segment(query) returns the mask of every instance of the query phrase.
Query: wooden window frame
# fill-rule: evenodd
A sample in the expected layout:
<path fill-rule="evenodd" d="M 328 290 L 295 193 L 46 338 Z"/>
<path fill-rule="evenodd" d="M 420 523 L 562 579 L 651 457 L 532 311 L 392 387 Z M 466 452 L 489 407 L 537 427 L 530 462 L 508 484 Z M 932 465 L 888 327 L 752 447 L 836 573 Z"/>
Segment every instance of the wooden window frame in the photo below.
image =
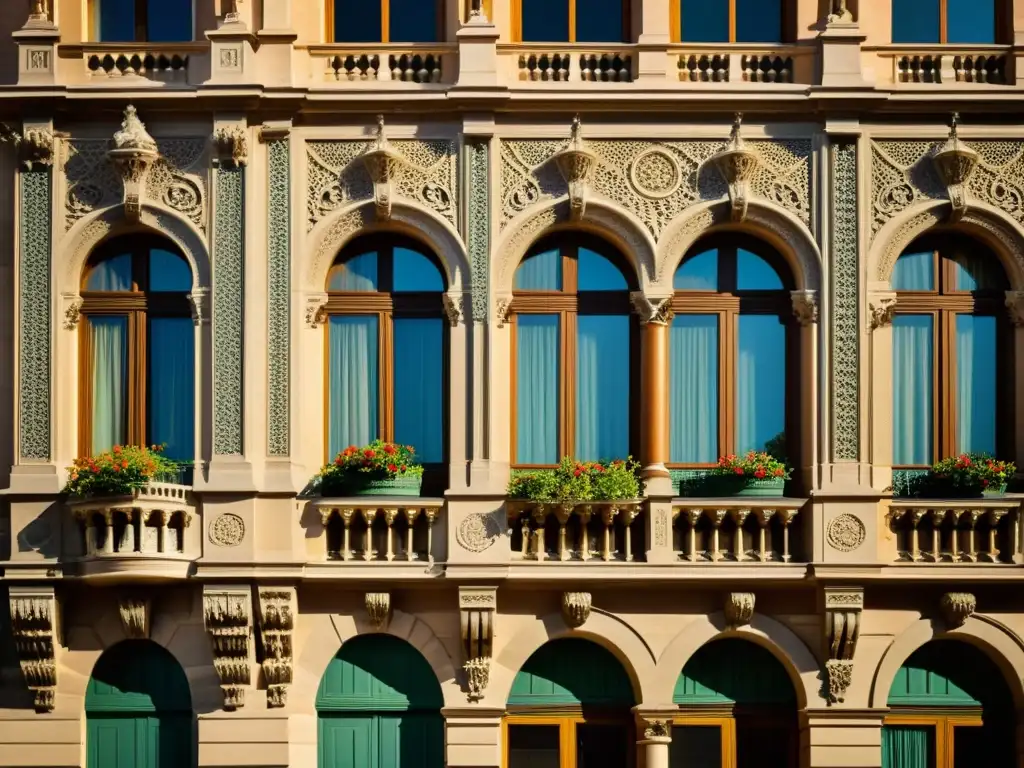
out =
<path fill-rule="evenodd" d="M 983 727 L 982 714 L 977 715 L 954 711 L 940 710 L 933 714 L 918 711 L 913 713 L 899 713 L 886 715 L 883 721 L 884 726 L 902 726 L 933 727 L 935 736 L 935 768 L 954 768 L 953 761 L 955 753 L 955 727 Z"/>
<path fill-rule="evenodd" d="M 995 253 L 981 244 L 953 233 L 923 238 L 908 246 L 903 253 L 932 252 L 933 273 L 936 282 L 931 290 L 917 291 L 898 290 L 895 315 L 931 315 L 933 319 L 932 450 L 932 464 L 960 452 L 956 444 L 957 421 L 956 404 L 956 319 L 958 315 L 993 316 L 996 320 L 996 399 L 1001 404 L 1005 404 L 996 420 L 996 454 L 1006 456 L 1011 455 L 1013 436 L 1012 426 L 1015 407 L 1013 393 L 1013 331 L 1006 319 L 1004 290 L 1010 287 Z M 998 289 L 974 292 L 955 290 L 954 256 L 970 249 L 981 250 L 998 268 L 1005 281 Z M 892 469 L 903 470 L 929 469 L 931 465 L 908 465 L 894 464 Z"/>
<path fill-rule="evenodd" d="M 793 709 L 781 714 L 776 707 L 769 705 L 750 705 L 735 704 L 725 705 L 684 706 L 683 711 L 671 720 L 672 727 L 719 727 L 721 737 L 721 768 L 736 768 L 739 764 L 739 733 L 746 723 L 755 722 L 787 729 L 790 737 L 788 748 L 791 757 L 796 758 L 799 753 L 799 730 L 797 726 L 795 705 L 790 705 Z"/>
<path fill-rule="evenodd" d="M 686 2 L 694 2 L 694 0 L 670 0 L 669 20 L 671 39 L 672 44 L 699 45 L 721 45 L 736 44 L 737 15 L 736 0 L 717 0 L 721 2 L 727 2 L 729 6 L 729 40 L 722 42 L 683 41 L 681 25 L 682 4 Z M 780 22 L 781 40 L 776 42 L 770 41 L 764 41 L 766 46 L 793 43 L 796 23 L 795 6 L 794 0 L 780 0 L 781 6 L 781 17 Z M 740 43 L 746 45 L 749 43 Z"/>
<path fill-rule="evenodd" d="M 154 0 L 132 0 L 135 11 L 135 28 L 133 40 L 121 41 L 102 41 L 116 43 L 149 43 L 147 31 L 149 10 L 149 3 Z M 99 8 L 104 0 L 90 0 L 89 5 L 88 27 L 90 39 L 94 41 L 98 40 L 100 31 L 98 21 Z M 195 0 L 191 0 L 190 19 L 190 27 L 191 31 L 189 40 L 180 42 L 185 43 L 195 41 Z M 168 43 L 169 46 L 176 43 Z"/>
<path fill-rule="evenodd" d="M 393 41 L 398 44 L 421 45 L 435 45 L 443 41 L 445 29 L 444 20 L 447 0 L 431 0 L 435 5 L 435 33 L 436 41 L 429 43 L 405 43 L 401 41 Z M 325 0 L 325 41 L 329 44 L 335 44 L 335 19 L 336 13 L 335 6 L 338 0 Z M 390 38 L 390 4 L 393 0 L 378 0 L 381 8 L 381 27 L 379 44 L 389 44 L 393 42 Z M 490 6 L 490 0 L 485 0 L 488 11 Z M 371 45 L 375 43 L 364 43 L 364 45 Z"/>
<path fill-rule="evenodd" d="M 730 715 L 720 714 L 693 714 L 687 713 L 673 718 L 671 722 L 672 727 L 716 727 L 720 728 L 721 746 L 721 763 L 720 768 L 736 768 L 737 760 L 736 719 Z"/>
<path fill-rule="evenodd" d="M 606 45 L 623 45 L 632 40 L 632 28 L 631 4 L 634 0 L 622 0 L 622 34 L 623 40 L 592 43 L 587 45 L 601 46 Z M 522 30 L 523 0 L 510 0 L 511 4 L 512 34 L 512 40 L 519 43 L 523 43 Z M 569 40 L 565 41 L 553 40 L 536 42 L 577 44 L 576 34 L 577 4 L 586 0 L 552 0 L 556 2 L 567 2 L 569 6 L 568 24 L 569 28 Z M 490 0 L 484 0 L 485 8 L 489 8 Z"/>
<path fill-rule="evenodd" d="M 562 291 L 514 290 L 509 319 L 511 400 L 510 449 L 513 469 L 553 469 L 557 464 L 526 464 L 517 462 L 518 426 L 517 335 L 519 314 L 559 315 L 559 403 L 558 456 L 575 456 L 577 373 L 577 319 L 579 315 L 629 316 L 630 349 L 627 357 L 630 373 L 629 387 L 632 394 L 625 406 L 629 408 L 629 454 L 635 455 L 639 440 L 640 408 L 633 407 L 640 389 L 640 341 L 639 326 L 631 307 L 629 292 L 636 289 L 629 264 L 624 257 L 609 245 L 596 238 L 580 234 L 544 239 L 530 250 L 522 262 L 539 253 L 558 249 L 562 254 Z M 608 259 L 622 274 L 627 287 L 617 291 L 584 291 L 582 298 L 578 289 L 577 257 L 580 248 L 586 248 Z"/>
<path fill-rule="evenodd" d="M 627 728 L 628 749 L 629 763 L 621 768 L 632 768 L 636 767 L 635 724 L 629 715 L 618 716 L 608 713 L 584 713 L 580 708 L 560 708 L 556 711 L 541 708 L 534 714 L 519 712 L 509 713 L 502 720 L 502 767 L 508 768 L 510 760 L 509 726 L 558 726 L 560 730 L 560 768 L 577 768 L 576 739 L 576 726 L 581 725 L 619 725 Z"/>
<path fill-rule="evenodd" d="M 149 251 L 157 249 L 174 254 L 187 266 L 187 261 L 179 249 L 170 242 L 156 236 L 142 235 L 130 235 L 112 240 L 102 246 L 90 257 L 81 279 L 81 321 L 79 335 L 79 421 L 78 442 L 80 455 L 92 455 L 92 395 L 90 318 L 104 316 L 127 317 L 126 337 L 127 407 L 125 445 L 149 445 L 149 415 L 152 411 L 148 388 L 149 367 L 148 344 L 148 319 L 153 318 L 192 318 L 192 310 L 187 291 L 149 291 Z M 90 291 L 86 289 L 91 270 L 101 262 L 126 254 L 131 256 L 132 270 L 132 291 L 108 292 Z"/>
<path fill-rule="evenodd" d="M 799 424 L 800 403 L 797 384 L 800 379 L 800 327 L 793 316 L 791 291 L 794 286 L 791 269 L 781 254 L 769 245 L 748 235 L 736 233 L 724 233 L 703 239 L 692 246 L 680 262 L 680 268 L 689 259 L 712 249 L 718 249 L 718 290 L 675 290 L 670 302 L 675 316 L 691 314 L 718 315 L 718 456 L 736 454 L 736 366 L 738 357 L 739 315 L 777 315 L 785 330 L 784 360 L 786 383 L 784 428 L 787 440 L 787 451 L 793 452 L 792 440 L 800 435 Z M 760 257 L 774 269 L 783 285 L 783 289 L 765 290 L 740 290 L 736 288 L 737 274 L 737 253 L 741 248 Z M 717 463 L 682 463 L 666 462 L 669 469 L 707 469 L 715 467 Z"/>

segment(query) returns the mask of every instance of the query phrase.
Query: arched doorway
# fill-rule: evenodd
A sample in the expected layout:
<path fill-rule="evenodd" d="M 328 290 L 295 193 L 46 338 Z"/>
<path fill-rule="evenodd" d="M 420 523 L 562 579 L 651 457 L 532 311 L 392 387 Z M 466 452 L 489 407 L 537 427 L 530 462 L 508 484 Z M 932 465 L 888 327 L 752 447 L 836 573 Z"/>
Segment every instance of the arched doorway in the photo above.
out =
<path fill-rule="evenodd" d="M 318 718 L 318 768 L 444 768 L 444 726 L 440 712 L 443 696 L 435 674 L 423 656 L 407 642 L 391 635 L 378 634 L 358 637 L 346 642 L 329 664 L 321 680 L 316 699 Z"/>
<path fill-rule="evenodd" d="M 685 665 L 676 683 L 673 700 L 681 708 L 673 723 L 670 768 L 788 768 L 798 766 L 798 728 L 795 691 L 785 668 L 768 650 L 752 642 L 733 637 L 714 641 L 700 648 Z"/>
<path fill-rule="evenodd" d="M 169 652 L 157 644 L 147 640 L 126 640 L 108 649 L 96 663 L 86 691 L 85 704 L 87 727 L 87 768 L 189 768 L 197 763 L 192 708 L 188 682 L 183 669 Z"/>
<path fill-rule="evenodd" d="M 882 753 L 882 768 L 1001 768 L 1015 765 L 1015 717 L 1012 696 L 1000 670 L 990 658 L 972 645 L 954 640 L 940 640 L 927 643 L 912 654 L 899 669 L 890 689 L 887 703 L 890 709 L 883 728 Z"/>
<path fill-rule="evenodd" d="M 506 768 L 602 768 L 606 766 L 629 768 L 634 765 L 635 739 L 631 711 L 636 697 L 624 668 L 610 652 L 593 642 L 578 638 L 565 638 L 546 643 L 531 656 L 516 675 L 508 700 L 504 739 Z"/>

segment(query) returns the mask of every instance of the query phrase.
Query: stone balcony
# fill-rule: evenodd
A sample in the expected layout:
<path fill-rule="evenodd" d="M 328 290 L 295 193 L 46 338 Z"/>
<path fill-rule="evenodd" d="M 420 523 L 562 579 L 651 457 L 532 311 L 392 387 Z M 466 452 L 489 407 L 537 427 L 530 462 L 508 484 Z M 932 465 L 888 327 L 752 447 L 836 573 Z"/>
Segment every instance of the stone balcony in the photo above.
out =
<path fill-rule="evenodd" d="M 910 566 L 933 565 L 954 565 L 961 567 L 1024 564 L 1020 515 L 1020 499 L 1002 498 L 964 500 L 894 499 L 890 504 L 886 519 L 886 527 L 891 537 L 891 546 L 885 554 L 896 563 Z"/>
<path fill-rule="evenodd" d="M 804 499 L 741 497 L 726 499 L 676 498 L 671 503 L 671 548 L 679 562 L 711 564 L 784 564 L 803 561 L 799 549 L 795 553 L 791 533 L 792 525 L 805 503 Z"/>
<path fill-rule="evenodd" d="M 63 44 L 58 47 L 58 57 L 66 84 L 112 86 L 121 88 L 130 87 L 187 87 L 197 85 L 207 77 L 209 69 L 209 46 L 206 42 L 168 44 L 152 43 L 93 43 Z"/>
<path fill-rule="evenodd" d="M 669 79 L 680 83 L 695 84 L 707 83 L 732 84 L 741 83 L 764 84 L 809 84 L 813 83 L 816 51 L 813 46 L 783 45 L 771 47 L 736 44 L 715 46 L 703 45 L 678 45 L 668 49 L 670 68 Z"/>
<path fill-rule="evenodd" d="M 999 45 L 975 46 L 931 45 L 893 46 L 863 48 L 866 54 L 875 58 L 875 72 L 878 85 L 896 87 L 933 86 L 973 88 L 979 86 L 1005 86 L 1015 84 L 1015 64 L 1012 47 Z"/>
<path fill-rule="evenodd" d="M 548 561 L 567 563 L 599 562 L 605 564 L 634 562 L 643 559 L 644 547 L 642 524 L 636 524 L 642 513 L 642 500 L 578 503 L 542 503 L 523 501 L 508 501 L 506 507 L 510 530 L 512 561 L 541 563 Z"/>
<path fill-rule="evenodd" d="M 453 44 L 426 45 L 420 44 L 395 45 L 383 44 L 331 44 L 309 46 L 304 49 L 308 52 L 309 78 L 313 85 L 350 88 L 378 88 L 380 83 L 387 83 L 423 86 L 453 85 L 457 74 L 457 46 Z"/>

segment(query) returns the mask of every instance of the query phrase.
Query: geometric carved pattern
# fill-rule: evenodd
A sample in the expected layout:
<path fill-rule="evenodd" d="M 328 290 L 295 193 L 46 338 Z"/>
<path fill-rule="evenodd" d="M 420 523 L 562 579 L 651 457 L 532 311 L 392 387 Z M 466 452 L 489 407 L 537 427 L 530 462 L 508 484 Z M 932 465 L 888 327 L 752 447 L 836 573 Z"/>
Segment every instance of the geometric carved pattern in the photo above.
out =
<path fill-rule="evenodd" d="M 21 197 L 19 230 L 20 234 L 19 330 L 20 394 L 19 400 L 20 458 L 45 461 L 50 459 L 50 392 L 51 370 L 50 340 L 51 274 L 51 169 L 44 167 L 39 170 L 23 171 L 19 174 Z"/>
<path fill-rule="evenodd" d="M 268 455 L 273 456 L 288 456 L 290 452 L 289 437 L 290 428 L 289 423 L 290 396 L 289 387 L 290 351 L 289 335 L 290 325 L 290 146 L 288 139 L 273 139 L 267 142 L 269 167 L 268 238 Z"/>
<path fill-rule="evenodd" d="M 841 143 L 832 147 L 833 210 L 832 233 L 833 317 L 831 346 L 833 358 L 832 371 L 833 461 L 855 461 L 859 458 L 860 414 L 859 381 L 859 339 L 860 335 L 858 277 L 857 152 L 855 143 Z"/>
<path fill-rule="evenodd" d="M 25 684 L 34 695 L 34 705 L 37 712 L 49 712 L 54 709 L 57 678 L 55 651 L 58 641 L 58 607 L 53 587 L 19 587 L 11 586 L 9 592 L 9 605 L 12 637 L 18 657 Z"/>
<path fill-rule="evenodd" d="M 267 687 L 268 708 L 284 707 L 287 702 L 287 686 L 291 684 L 293 676 L 293 633 L 297 611 L 297 596 L 295 587 L 259 587 L 258 598 L 263 661 L 262 667 Z"/>
<path fill-rule="evenodd" d="M 470 141 L 468 146 L 469 158 L 469 192 L 467 234 L 467 244 L 471 262 L 472 278 L 472 313 L 474 322 L 486 323 L 488 316 L 488 291 L 490 224 L 491 214 L 489 196 L 490 189 L 489 166 L 489 144 L 487 140 Z"/>
<path fill-rule="evenodd" d="M 225 709 L 234 710 L 244 706 L 244 693 L 251 681 L 250 662 L 250 643 L 252 635 L 252 603 L 251 590 L 248 586 L 204 587 L 203 599 L 205 628 L 210 640 L 214 661 L 214 666 L 223 692 Z"/>
<path fill-rule="evenodd" d="M 221 167 L 216 170 L 215 240 L 213 250 L 213 282 L 214 412 L 214 455 L 241 455 L 243 451 L 242 436 L 243 400 L 243 355 L 244 227 L 244 173 L 242 169 Z"/>

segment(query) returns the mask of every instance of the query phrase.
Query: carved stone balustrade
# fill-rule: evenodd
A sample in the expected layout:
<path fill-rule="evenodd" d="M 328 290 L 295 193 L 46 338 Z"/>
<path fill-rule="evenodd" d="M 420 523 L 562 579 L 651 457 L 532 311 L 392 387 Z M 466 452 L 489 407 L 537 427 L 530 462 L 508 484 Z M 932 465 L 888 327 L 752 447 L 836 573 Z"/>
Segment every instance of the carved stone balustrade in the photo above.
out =
<path fill-rule="evenodd" d="M 424 85 L 451 83 L 457 71 L 456 61 L 457 51 L 456 46 L 411 46 L 397 47 L 386 45 L 365 45 L 359 46 L 335 44 L 310 46 L 308 50 L 311 64 L 311 78 L 313 82 L 334 85 L 343 84 L 357 88 L 359 83 L 372 83 L 391 81 Z"/>
<path fill-rule="evenodd" d="M 175 579 L 188 577 L 191 562 L 200 556 L 198 538 L 192 525 L 196 512 L 187 486 L 170 483 L 153 482 L 129 496 L 104 497 L 69 501 L 68 505 L 78 525 L 80 555 L 77 559 L 80 576 L 97 579 Z"/>
<path fill-rule="evenodd" d="M 90 43 L 74 45 L 60 45 L 58 54 L 61 59 L 81 59 L 83 66 L 81 81 L 92 85 L 103 83 L 124 87 L 129 80 L 135 85 L 151 83 L 165 87 L 169 85 L 190 85 L 206 74 L 198 72 L 208 67 L 195 67 L 196 63 L 209 57 L 209 46 L 206 42 L 169 44 L 151 43 Z"/>
<path fill-rule="evenodd" d="M 1008 564 L 1024 562 L 1022 555 L 1019 499 L 1001 498 L 997 499 L 936 500 L 922 499 L 891 501 L 886 523 L 896 539 L 897 562 L 920 564 Z"/>
<path fill-rule="evenodd" d="M 333 561 L 364 563 L 403 563 L 420 562 L 433 565 L 435 558 L 435 524 L 440 517 L 444 499 L 364 497 L 347 499 L 323 499 L 312 502 L 319 514 L 326 541 L 326 560 Z"/>
<path fill-rule="evenodd" d="M 632 46 L 603 46 L 599 49 L 569 44 L 558 49 L 536 44 L 499 45 L 499 56 L 505 59 L 505 71 L 510 83 L 547 82 L 628 83 L 634 80 Z"/>
<path fill-rule="evenodd" d="M 628 562 L 644 560 L 644 549 L 641 500 L 576 503 L 541 503 L 525 501 L 508 501 L 507 512 L 511 533 L 512 558 L 519 561 L 592 562 Z"/>
<path fill-rule="evenodd" d="M 814 73 L 814 49 L 806 46 L 782 46 L 771 48 L 743 45 L 733 45 L 713 47 L 705 45 L 681 45 L 668 49 L 674 72 L 670 73 L 670 79 L 685 83 L 741 83 L 806 84 L 812 81 Z"/>
<path fill-rule="evenodd" d="M 1010 46 L 973 46 L 969 48 L 954 47 L 946 45 L 923 45 L 910 48 L 903 46 L 888 46 L 863 49 L 875 53 L 878 58 L 877 72 L 879 83 L 888 82 L 895 85 L 940 85 L 947 86 L 1008 85 L 1008 71 L 1012 66 Z"/>
<path fill-rule="evenodd" d="M 755 497 L 737 497 L 726 499 L 679 498 L 672 501 L 672 547 L 679 560 L 691 563 L 787 563 L 800 561 L 798 542 L 794 540 L 792 523 L 805 503 L 803 499 L 759 499 Z"/>

